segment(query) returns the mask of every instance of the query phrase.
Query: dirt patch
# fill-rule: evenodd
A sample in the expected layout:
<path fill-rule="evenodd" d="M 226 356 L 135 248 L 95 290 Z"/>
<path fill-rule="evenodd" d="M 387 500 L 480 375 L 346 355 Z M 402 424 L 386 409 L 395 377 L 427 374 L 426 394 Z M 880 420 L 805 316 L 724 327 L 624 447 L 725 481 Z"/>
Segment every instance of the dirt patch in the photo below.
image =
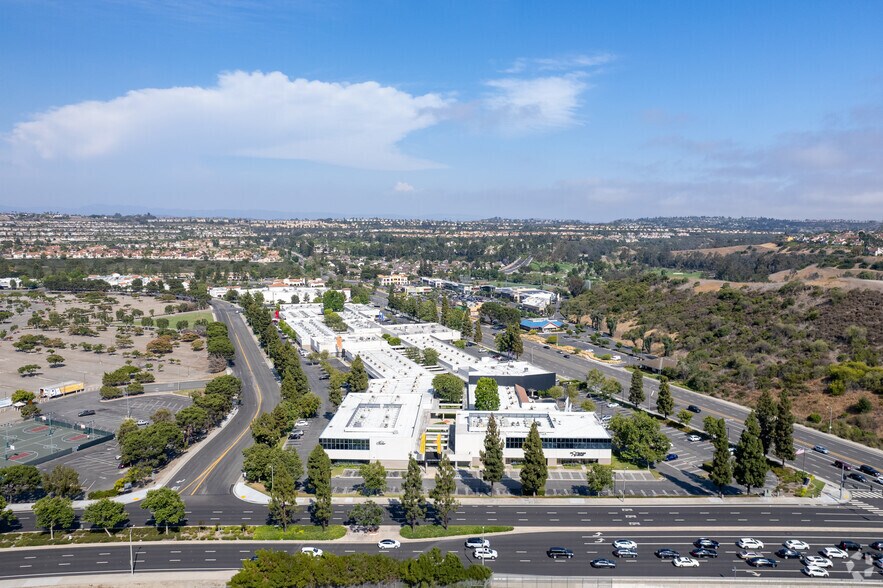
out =
<path fill-rule="evenodd" d="M 672 255 L 681 255 L 695 253 L 718 255 L 726 255 L 748 251 L 756 251 L 762 253 L 779 250 L 779 246 L 775 243 L 762 243 L 764 244 L 730 246 L 724 247 L 697 249 L 672 251 Z"/>

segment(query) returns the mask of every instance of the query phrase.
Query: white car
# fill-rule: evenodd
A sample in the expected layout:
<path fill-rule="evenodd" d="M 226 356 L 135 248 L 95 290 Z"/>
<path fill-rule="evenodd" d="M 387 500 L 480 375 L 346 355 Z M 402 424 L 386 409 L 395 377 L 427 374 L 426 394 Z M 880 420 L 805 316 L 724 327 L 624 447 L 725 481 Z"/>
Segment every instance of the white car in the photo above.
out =
<path fill-rule="evenodd" d="M 301 420 L 296 421 L 295 426 L 298 427 L 305 427 L 310 425 L 309 421 L 301 419 Z"/>
<path fill-rule="evenodd" d="M 813 555 L 804 555 L 801 559 L 804 564 L 808 567 L 813 567 L 828 568 L 833 566 L 833 562 L 829 558 Z"/>
<path fill-rule="evenodd" d="M 474 550 L 473 557 L 484 560 L 485 559 L 496 560 L 498 555 L 497 551 L 486 547 L 482 547 Z"/>
<path fill-rule="evenodd" d="M 687 436 L 687 440 L 691 442 L 697 442 L 701 441 L 701 437 L 700 436 L 695 434 L 692 434 Z"/>
<path fill-rule="evenodd" d="M 614 402 L 608 402 L 607 405 L 608 408 L 615 408 L 619 406 L 618 403 Z"/>
<path fill-rule="evenodd" d="M 624 549 L 637 550 L 637 544 L 632 540 L 623 539 L 619 539 L 614 541 L 612 545 L 615 549 Z"/>
<path fill-rule="evenodd" d="M 136 425 L 139 426 L 146 426 L 150 424 L 148 420 L 142 419 L 140 419 L 136 421 Z"/>
<path fill-rule="evenodd" d="M 384 539 L 378 542 L 378 547 L 381 549 L 395 549 L 400 548 L 401 544 L 398 540 L 390 539 Z"/>
<path fill-rule="evenodd" d="M 301 553 L 308 554 L 314 557 L 318 557 L 322 556 L 324 552 L 320 548 L 305 546 L 301 548 Z"/>
<path fill-rule="evenodd" d="M 801 570 L 806 576 L 813 577 L 829 577 L 829 572 L 825 569 L 820 567 L 814 566 L 806 566 Z"/>
<path fill-rule="evenodd" d="M 800 540 L 792 539 L 784 542 L 783 545 L 785 548 L 790 549 L 796 551 L 806 551 L 810 549 L 810 546 L 805 542 Z"/>
<path fill-rule="evenodd" d="M 849 559 L 849 554 L 845 551 L 836 547 L 826 547 L 820 552 L 824 556 L 828 558 L 839 559 Z"/>
<path fill-rule="evenodd" d="M 761 541 L 751 538 L 740 538 L 738 542 L 737 541 L 737 546 L 742 549 L 763 549 L 765 545 Z"/>
<path fill-rule="evenodd" d="M 489 548 L 490 544 L 489 540 L 483 538 L 477 537 L 472 537 L 467 539 L 465 543 L 465 547 L 472 549 L 485 548 Z"/>
<path fill-rule="evenodd" d="M 699 567 L 699 561 L 693 558 L 683 556 L 672 559 L 672 562 L 675 567 Z"/>
<path fill-rule="evenodd" d="M 756 551 L 742 550 L 736 555 L 741 559 L 746 560 L 757 557 L 765 557 L 762 553 Z"/>

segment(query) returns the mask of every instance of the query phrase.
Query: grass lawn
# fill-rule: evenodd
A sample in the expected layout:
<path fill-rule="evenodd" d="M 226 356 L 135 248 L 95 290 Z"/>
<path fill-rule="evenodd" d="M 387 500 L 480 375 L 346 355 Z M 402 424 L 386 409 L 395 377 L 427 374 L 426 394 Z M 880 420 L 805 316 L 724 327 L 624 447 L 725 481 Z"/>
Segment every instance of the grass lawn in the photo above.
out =
<path fill-rule="evenodd" d="M 410 526 L 406 526 L 401 529 L 400 533 L 402 537 L 410 539 L 421 539 L 458 536 L 480 536 L 492 533 L 500 533 L 514 530 L 512 526 L 449 525 L 446 529 L 440 525 L 421 525 L 412 530 Z"/>
<path fill-rule="evenodd" d="M 654 470 L 629 462 L 621 460 L 615 455 L 612 456 L 611 464 L 614 470 L 620 470 L 639 471 L 650 472 L 655 478 L 659 478 L 660 474 Z"/>
<path fill-rule="evenodd" d="M 308 540 L 312 541 L 317 540 L 332 540 L 344 537 L 346 533 L 346 528 L 341 525 L 329 525 L 326 530 L 319 526 L 312 526 L 290 525 L 284 531 L 281 527 L 267 526 L 260 526 L 255 528 L 253 539 L 258 540 Z"/>
<path fill-rule="evenodd" d="M 171 328 L 174 328 L 177 321 L 184 320 L 188 320 L 191 328 L 196 320 L 204 319 L 210 322 L 215 320 L 211 311 L 207 310 L 202 311 L 197 311 L 173 314 L 163 315 L 153 317 L 155 321 L 158 318 L 164 318 L 169 320 L 169 324 Z"/>

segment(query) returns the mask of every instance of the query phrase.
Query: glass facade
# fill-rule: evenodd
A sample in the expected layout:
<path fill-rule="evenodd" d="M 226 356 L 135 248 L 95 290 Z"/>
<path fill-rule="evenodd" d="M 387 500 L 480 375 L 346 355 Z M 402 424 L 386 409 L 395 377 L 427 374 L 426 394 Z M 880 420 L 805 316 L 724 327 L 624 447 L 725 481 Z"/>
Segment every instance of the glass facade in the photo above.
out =
<path fill-rule="evenodd" d="M 321 446 L 326 450 L 345 450 L 368 451 L 370 448 L 370 439 L 320 439 Z"/>
<path fill-rule="evenodd" d="M 573 438 L 542 438 L 542 445 L 543 449 L 611 449 L 611 439 Z M 521 449 L 525 441 L 525 437 L 511 437 L 507 436 L 505 440 L 505 448 L 510 449 Z"/>

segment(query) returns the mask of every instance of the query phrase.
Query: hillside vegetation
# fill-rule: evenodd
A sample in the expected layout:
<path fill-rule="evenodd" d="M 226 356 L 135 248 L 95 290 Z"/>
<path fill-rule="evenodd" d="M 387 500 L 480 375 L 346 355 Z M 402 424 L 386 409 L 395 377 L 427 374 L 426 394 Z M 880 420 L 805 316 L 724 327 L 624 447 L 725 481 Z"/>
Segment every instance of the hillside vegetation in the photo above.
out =
<path fill-rule="evenodd" d="M 795 409 L 812 423 L 834 411 L 837 433 L 872 445 L 880 444 L 883 421 L 878 408 L 883 390 L 883 368 L 879 367 L 883 345 L 883 293 L 859 289 L 847 291 L 809 287 L 799 282 L 790 282 L 775 290 L 760 291 L 726 286 L 715 292 L 694 292 L 681 280 L 671 280 L 662 275 L 647 275 L 605 282 L 565 304 L 562 309 L 571 319 L 609 329 L 608 319 L 630 328 L 616 333 L 621 341 L 675 357 L 679 363 L 667 374 L 695 390 L 751 404 L 758 390 L 786 390 L 796 396 Z"/>

